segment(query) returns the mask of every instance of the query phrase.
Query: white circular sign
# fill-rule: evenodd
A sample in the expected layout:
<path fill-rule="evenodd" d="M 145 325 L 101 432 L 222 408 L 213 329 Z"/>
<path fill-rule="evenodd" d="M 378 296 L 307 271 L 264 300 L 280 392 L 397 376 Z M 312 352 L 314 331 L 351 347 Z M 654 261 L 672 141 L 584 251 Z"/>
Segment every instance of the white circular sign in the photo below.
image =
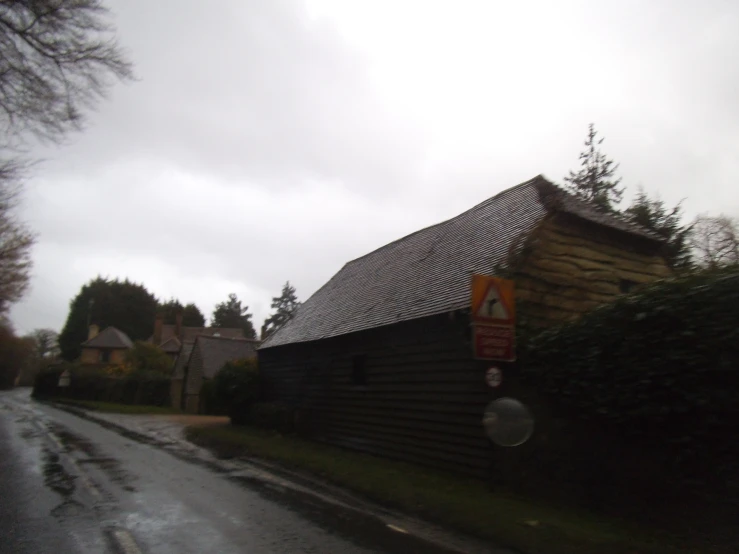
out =
<path fill-rule="evenodd" d="M 499 387 L 502 383 L 503 376 L 500 368 L 493 366 L 488 369 L 486 373 L 485 380 L 489 387 L 495 388 Z"/>
<path fill-rule="evenodd" d="M 511 447 L 520 445 L 526 442 L 532 435 L 534 426 L 534 419 L 528 408 L 518 400 L 511 398 L 500 398 L 489 403 L 484 412 L 483 423 L 486 433 L 493 442 L 500 446 Z"/>

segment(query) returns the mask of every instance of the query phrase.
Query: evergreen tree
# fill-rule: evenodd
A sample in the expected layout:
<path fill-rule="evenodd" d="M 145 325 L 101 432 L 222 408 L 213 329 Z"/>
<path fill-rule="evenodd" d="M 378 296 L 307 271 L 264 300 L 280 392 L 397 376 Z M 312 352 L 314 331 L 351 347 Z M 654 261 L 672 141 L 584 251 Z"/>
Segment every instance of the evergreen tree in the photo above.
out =
<path fill-rule="evenodd" d="M 665 251 L 665 257 L 670 267 L 677 271 L 690 269 L 692 265 L 692 258 L 690 241 L 693 225 L 682 225 L 681 202 L 672 208 L 668 208 L 660 198 L 652 199 L 641 189 L 640 189 L 633 202 L 623 213 L 630 220 L 652 231 L 666 240 Z"/>
<path fill-rule="evenodd" d="M 173 298 L 165 302 L 159 304 L 158 313 L 163 316 L 163 322 L 166 324 L 175 324 L 177 314 L 181 312 L 183 317 L 182 324 L 187 327 L 205 327 L 205 317 L 199 309 L 194 303 L 190 303 L 184 306 L 176 299 Z"/>
<path fill-rule="evenodd" d="M 79 357 L 81 350 L 80 345 L 88 338 L 88 328 L 90 324 L 97 324 L 101 330 L 109 326 L 114 326 L 125 333 L 134 341 L 145 340 L 151 336 L 158 305 L 157 299 L 142 285 L 128 281 L 112 280 L 97 277 L 82 287 L 80 291 L 70 303 L 70 311 L 58 340 L 62 358 L 72 361 Z"/>
<path fill-rule="evenodd" d="M 294 315 L 300 304 L 298 301 L 295 288 L 290 285 L 289 281 L 284 284 L 280 297 L 273 297 L 271 307 L 275 312 L 264 321 L 261 332 L 261 339 L 264 340 L 290 320 Z"/>
<path fill-rule="evenodd" d="M 594 203 L 600 209 L 604 211 L 615 211 L 615 207 L 621 200 L 624 189 L 619 187 L 621 178 L 613 178 L 619 165 L 608 159 L 601 151 L 600 146 L 605 139 L 597 137 L 597 132 L 591 122 L 585 144 L 585 149 L 579 154 L 580 168 L 577 172 L 571 171 L 564 179 L 569 189 L 575 196 Z"/>
<path fill-rule="evenodd" d="M 243 328 L 245 338 L 255 338 L 256 334 L 251 320 L 252 314 L 248 313 L 248 306 L 242 307 L 242 304 L 235 294 L 230 293 L 227 301 L 217 304 L 212 315 L 211 326 L 225 328 Z"/>
<path fill-rule="evenodd" d="M 205 327 L 205 316 L 194 303 L 186 304 L 183 309 L 183 325 L 189 327 Z"/>
<path fill-rule="evenodd" d="M 177 314 L 183 310 L 183 305 L 177 299 L 171 298 L 170 300 L 160 303 L 157 310 L 157 314 L 163 317 L 163 324 L 175 324 Z"/>

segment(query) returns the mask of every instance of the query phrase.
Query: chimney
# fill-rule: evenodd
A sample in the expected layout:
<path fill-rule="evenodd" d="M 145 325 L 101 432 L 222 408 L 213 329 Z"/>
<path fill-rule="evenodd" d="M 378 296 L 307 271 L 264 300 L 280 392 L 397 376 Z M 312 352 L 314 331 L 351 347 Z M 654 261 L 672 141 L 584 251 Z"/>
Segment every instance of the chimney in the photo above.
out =
<path fill-rule="evenodd" d="M 175 317 L 175 335 L 181 343 L 183 342 L 182 331 L 183 314 L 182 310 L 178 310 Z"/>
<path fill-rule="evenodd" d="M 154 330 L 152 340 L 156 346 L 160 346 L 162 341 L 162 337 L 163 321 L 164 317 L 163 314 L 157 314 L 155 319 Z"/>
<path fill-rule="evenodd" d="M 98 335 L 99 331 L 99 327 L 95 324 L 91 324 L 89 327 L 88 336 L 88 340 L 90 340 L 94 338 Z"/>

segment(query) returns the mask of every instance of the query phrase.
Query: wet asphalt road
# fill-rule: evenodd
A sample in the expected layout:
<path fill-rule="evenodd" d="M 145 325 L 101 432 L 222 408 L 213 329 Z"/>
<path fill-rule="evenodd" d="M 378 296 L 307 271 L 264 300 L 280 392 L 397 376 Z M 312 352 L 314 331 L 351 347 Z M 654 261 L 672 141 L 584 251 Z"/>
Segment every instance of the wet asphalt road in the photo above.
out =
<path fill-rule="evenodd" d="M 299 501 L 279 490 L 256 487 L 173 455 L 152 445 L 140 443 L 78 416 L 30 400 L 27 390 L 0 392 L 0 552 L 25 553 L 49 552 L 70 553 L 116 552 L 127 546 L 128 552 L 161 553 L 205 552 L 220 553 L 301 553 L 430 552 L 434 550 L 403 535 L 309 501 Z"/>

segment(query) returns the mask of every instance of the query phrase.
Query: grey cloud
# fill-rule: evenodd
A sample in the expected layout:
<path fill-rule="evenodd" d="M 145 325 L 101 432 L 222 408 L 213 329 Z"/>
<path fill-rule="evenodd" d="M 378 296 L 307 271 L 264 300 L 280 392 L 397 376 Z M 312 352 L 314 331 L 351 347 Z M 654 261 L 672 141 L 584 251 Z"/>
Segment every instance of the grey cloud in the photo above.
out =
<path fill-rule="evenodd" d="M 89 128 L 63 147 L 41 151 L 48 159 L 29 183 L 24 215 L 40 235 L 32 294 L 12 312 L 14 320 L 24 328 L 62 325 L 70 297 L 96 273 L 141 279 L 161 296 L 196 302 L 206 312 L 233 289 L 254 309 L 257 325 L 269 310 L 269 300 L 289 278 L 304 300 L 346 262 L 414 230 L 452 216 L 507 187 L 541 173 L 557 181 L 574 165 L 590 120 L 606 137 L 605 152 L 621 164 L 621 175 L 632 193 L 640 184 L 673 203 L 685 197 L 689 214 L 705 211 L 739 213 L 734 181 L 739 170 L 739 102 L 739 7 L 729 2 L 545 2 L 518 9 L 517 18 L 498 20 L 486 33 L 508 33 L 516 39 L 486 51 L 454 50 L 458 42 L 475 46 L 449 30 L 465 31 L 464 21 L 430 30 L 448 57 L 420 59 L 429 44 L 392 42 L 403 62 L 386 82 L 373 57 L 341 35 L 331 20 L 312 20 L 296 1 L 153 2 L 118 0 L 110 3 L 117 15 L 120 40 L 129 49 L 141 81 L 117 88 L 91 119 Z M 411 42 L 426 22 L 411 19 L 396 24 Z M 369 34 L 380 45 L 391 39 L 378 27 Z M 422 61 L 433 71 L 421 73 L 412 61 Z"/>
<path fill-rule="evenodd" d="M 116 89 L 112 102 L 102 107 L 99 115 L 71 152 L 51 165 L 72 175 L 123 159 L 165 158 L 190 171 L 217 174 L 235 181 L 254 180 L 268 187 L 289 187 L 307 177 L 338 182 L 359 191 L 391 187 L 413 176 L 413 161 L 424 152 L 420 135 L 373 98 L 366 60 L 343 44 L 334 30 L 325 23 L 311 22 L 298 2 L 220 2 L 216 11 L 211 4 L 190 0 L 176 4 L 125 1 L 112 3 L 119 18 L 119 34 L 134 58 L 140 82 Z"/>

